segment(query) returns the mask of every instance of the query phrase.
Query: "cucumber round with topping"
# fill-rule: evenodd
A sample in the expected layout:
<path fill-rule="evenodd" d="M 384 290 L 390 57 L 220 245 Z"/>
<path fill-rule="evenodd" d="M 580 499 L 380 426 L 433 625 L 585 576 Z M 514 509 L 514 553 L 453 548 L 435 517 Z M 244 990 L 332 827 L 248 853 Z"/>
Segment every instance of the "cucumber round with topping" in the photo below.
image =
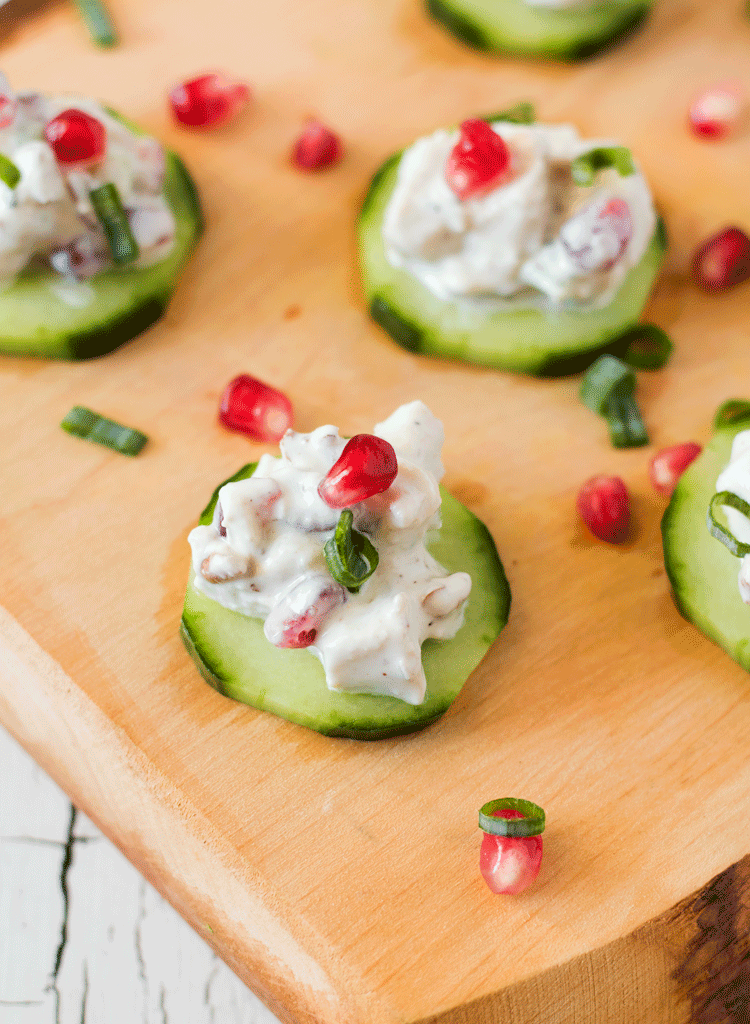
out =
<path fill-rule="evenodd" d="M 465 43 L 480 50 L 565 60 L 583 59 L 614 44 L 635 30 L 648 14 L 652 5 L 650 0 L 602 0 L 564 8 L 532 4 L 521 0 L 426 0 L 427 9 L 431 15 Z"/>
<path fill-rule="evenodd" d="M 580 309 L 564 306 L 554 309 L 523 308 L 489 312 L 477 301 L 440 299 L 406 269 L 393 266 L 387 257 L 383 237 L 383 218 L 395 186 L 401 152 L 387 160 L 374 175 L 358 219 L 358 245 L 363 285 L 372 318 L 398 343 L 412 352 L 466 361 L 493 368 L 554 377 L 583 370 L 605 351 L 620 356 L 629 343 L 624 334 L 636 325 L 661 267 L 668 240 L 661 219 L 642 258 L 629 272 L 613 300 L 607 306 Z"/>
<path fill-rule="evenodd" d="M 262 621 L 227 609 L 200 593 L 189 583 L 180 630 L 188 650 L 205 680 L 222 694 L 328 735 L 358 739 L 378 739 L 416 731 L 430 724 L 446 711 L 507 621 L 510 603 L 510 590 L 493 541 L 485 526 L 464 506 L 442 488 L 442 528 L 433 534 L 428 546 L 431 553 L 449 572 L 468 571 L 473 580 L 463 625 L 453 639 L 444 641 L 429 639 L 422 645 L 422 660 L 427 680 L 427 694 L 424 703 L 416 707 L 394 697 L 332 692 L 327 688 L 324 671 L 318 659 L 306 651 L 274 647 L 264 636 Z M 200 519 L 201 524 L 210 524 L 218 496 L 218 487 Z M 232 477 L 231 481 L 243 479 L 253 474 L 256 464 L 249 464 Z"/>
<path fill-rule="evenodd" d="M 707 517 L 710 502 L 716 491 L 716 480 L 729 462 L 734 438 L 741 431 L 750 429 L 750 404 L 731 401 L 720 408 L 714 422 L 715 431 L 712 440 L 682 474 L 663 517 L 661 525 L 665 564 L 676 604 L 682 615 L 725 651 L 746 670 L 750 671 L 750 607 L 741 600 L 737 582 L 740 560 L 709 532 Z"/>
<path fill-rule="evenodd" d="M 114 267 L 97 275 L 86 282 L 92 298 L 85 305 L 73 304 L 59 294 L 60 277 L 50 268 L 30 268 L 23 271 L 14 283 L 0 293 L 0 352 L 17 356 L 33 356 L 73 360 L 91 358 L 108 353 L 147 329 L 161 317 L 175 288 L 177 280 L 202 231 L 203 221 L 196 188 L 184 165 L 176 155 L 167 152 L 163 190 L 175 217 L 176 233 L 173 249 L 165 259 L 146 268 Z"/>

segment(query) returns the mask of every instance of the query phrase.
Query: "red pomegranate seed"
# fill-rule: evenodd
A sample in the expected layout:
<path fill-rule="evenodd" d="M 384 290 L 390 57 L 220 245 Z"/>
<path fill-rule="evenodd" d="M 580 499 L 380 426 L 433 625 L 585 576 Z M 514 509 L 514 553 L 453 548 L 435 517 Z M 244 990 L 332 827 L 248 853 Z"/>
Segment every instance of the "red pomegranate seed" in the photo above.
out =
<path fill-rule="evenodd" d="M 100 121 L 81 110 L 71 108 L 62 112 L 46 124 L 44 131 L 47 141 L 53 149 L 57 162 L 68 167 L 85 167 L 96 163 L 103 159 L 106 147 L 106 129 Z"/>
<path fill-rule="evenodd" d="M 543 840 L 541 835 L 528 837 L 505 837 L 484 833 L 480 851 L 480 871 L 487 884 L 492 891 L 499 894 L 518 894 L 532 884 L 538 875 L 540 869 L 543 851 Z M 523 818 L 522 814 L 515 810 L 497 811 L 493 816 L 507 818 Z"/>
<path fill-rule="evenodd" d="M 249 102 L 250 91 L 247 85 L 218 73 L 208 73 L 175 86 L 169 93 L 169 100 L 174 117 L 181 124 L 193 127 L 217 127 L 225 124 Z"/>
<path fill-rule="evenodd" d="M 289 399 L 281 392 L 248 375 L 243 374 L 236 377 L 227 385 L 221 399 L 219 419 L 229 429 L 243 433 L 255 440 L 267 443 L 278 443 L 292 423 L 293 413 Z"/>
<path fill-rule="evenodd" d="M 271 643 L 280 648 L 304 648 L 313 644 L 324 619 L 329 613 L 344 602 L 346 596 L 343 587 L 327 576 L 312 576 L 301 577 L 272 609 L 264 624 L 264 634 Z"/>
<path fill-rule="evenodd" d="M 510 153 L 504 141 L 486 121 L 472 119 L 463 122 L 460 127 L 460 138 L 448 157 L 445 172 L 447 183 L 461 200 L 484 196 L 498 186 L 510 163 Z"/>
<path fill-rule="evenodd" d="M 6 76 L 0 72 L 0 129 L 8 127 L 12 123 L 15 118 L 16 108 L 16 102 L 15 97 Z"/>
<path fill-rule="evenodd" d="M 708 239 L 697 249 L 693 263 L 693 277 L 697 284 L 708 292 L 716 293 L 743 282 L 750 277 L 750 237 L 737 227 L 728 227 Z"/>
<path fill-rule="evenodd" d="M 740 122 L 745 105 L 744 91 L 739 83 L 731 82 L 718 84 L 706 90 L 694 99 L 690 107 L 688 118 L 690 127 L 693 133 L 702 138 L 716 140 L 725 138 L 732 134 Z"/>
<path fill-rule="evenodd" d="M 342 155 L 342 148 L 340 138 L 324 125 L 318 122 L 312 122 L 305 129 L 295 144 L 292 153 L 292 162 L 302 170 L 318 170 L 336 163 Z"/>
<path fill-rule="evenodd" d="M 662 449 L 653 456 L 649 464 L 649 477 L 654 488 L 659 492 L 668 496 L 672 494 L 680 477 L 687 467 L 695 460 L 702 450 L 702 446 L 694 442 L 687 442 Z"/>
<path fill-rule="evenodd" d="M 332 508 L 343 509 L 371 497 L 388 489 L 397 475 L 398 468 L 396 455 L 391 443 L 373 435 L 358 434 L 348 441 L 341 455 L 318 487 L 318 492 L 323 500 Z"/>
<path fill-rule="evenodd" d="M 600 475 L 591 478 L 583 485 L 577 497 L 576 507 L 580 516 L 593 535 L 599 539 L 612 543 L 624 540 L 628 532 L 630 517 L 630 504 L 628 491 L 623 481 L 618 477 Z"/>

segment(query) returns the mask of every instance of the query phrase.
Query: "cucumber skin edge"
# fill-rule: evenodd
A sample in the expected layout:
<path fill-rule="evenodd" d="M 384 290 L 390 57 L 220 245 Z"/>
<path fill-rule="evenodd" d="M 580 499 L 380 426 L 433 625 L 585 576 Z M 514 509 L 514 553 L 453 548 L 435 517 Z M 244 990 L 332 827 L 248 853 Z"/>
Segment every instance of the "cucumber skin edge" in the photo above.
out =
<path fill-rule="evenodd" d="M 651 3 L 643 3 L 617 21 L 610 30 L 605 31 L 594 37 L 568 46 L 551 46 L 535 49 L 494 43 L 486 31 L 478 27 L 467 17 L 452 10 L 449 4 L 441 0 L 425 0 L 426 9 L 431 16 L 462 42 L 479 51 L 573 62 L 586 59 L 624 40 L 635 31 L 650 13 Z"/>
<path fill-rule="evenodd" d="M 354 728 L 347 728 L 326 730 L 316 728 L 314 731 L 331 738 L 350 739 L 362 741 L 380 740 L 421 731 L 439 719 L 446 711 L 442 711 L 432 718 L 400 727 L 366 730 L 358 730 Z M 194 662 L 202 678 L 214 689 L 223 696 L 227 696 L 221 683 L 221 679 L 205 661 L 194 641 L 188 625 L 183 617 L 180 624 L 179 632 L 188 653 Z M 288 721 L 306 728 L 312 728 L 304 723 L 296 723 L 290 717 Z M 263 711 L 251 705 L 244 705 L 256 711 Z"/>

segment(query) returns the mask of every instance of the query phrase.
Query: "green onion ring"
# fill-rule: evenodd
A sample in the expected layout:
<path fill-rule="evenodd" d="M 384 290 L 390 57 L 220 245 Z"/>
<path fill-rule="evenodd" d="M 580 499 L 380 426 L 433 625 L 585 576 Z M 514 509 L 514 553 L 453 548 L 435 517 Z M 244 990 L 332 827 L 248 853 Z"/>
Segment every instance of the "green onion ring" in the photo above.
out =
<path fill-rule="evenodd" d="M 75 436 L 89 440 L 127 456 L 137 456 L 147 442 L 148 437 L 137 429 L 124 426 L 85 407 L 74 406 L 59 425 L 67 432 Z"/>
<path fill-rule="evenodd" d="M 574 159 L 571 164 L 571 174 L 574 182 L 580 186 L 588 186 L 593 184 L 596 172 L 613 166 L 622 177 L 629 176 L 635 172 L 635 168 L 630 150 L 621 146 L 612 147 L 600 147 L 592 149 Z"/>
<path fill-rule="evenodd" d="M 351 509 L 344 509 L 341 513 L 334 534 L 324 545 L 324 555 L 329 572 L 334 579 L 352 593 L 357 593 L 362 585 L 376 570 L 379 560 L 378 552 L 367 537 L 352 528 L 353 516 Z"/>
<path fill-rule="evenodd" d="M 16 165 L 8 158 L 4 154 L 0 154 L 0 180 L 11 189 L 15 189 L 22 175 Z"/>
<path fill-rule="evenodd" d="M 707 525 L 710 533 L 726 547 L 734 557 L 742 558 L 750 553 L 750 544 L 739 541 L 728 528 L 718 522 L 715 515 L 715 510 L 721 506 L 728 506 L 738 511 L 750 520 L 750 504 L 734 493 L 727 491 L 715 493 L 710 502 L 707 515 Z"/>
<path fill-rule="evenodd" d="M 107 238 L 113 262 L 118 265 L 128 264 L 139 257 L 139 248 L 131 229 L 117 188 L 113 183 L 109 182 L 91 191 L 89 195 L 95 213 Z"/>
<path fill-rule="evenodd" d="M 582 380 L 579 393 L 580 400 L 590 409 L 607 420 L 613 446 L 619 448 L 638 447 L 648 443 L 648 436 L 645 425 L 633 396 L 637 380 L 632 369 L 619 359 L 606 353 L 593 363 Z"/>
<path fill-rule="evenodd" d="M 667 334 L 654 324 L 644 323 L 629 331 L 618 340 L 628 343 L 622 358 L 627 365 L 637 369 L 652 370 L 661 369 L 667 362 L 673 350 L 674 346 Z"/>
<path fill-rule="evenodd" d="M 526 125 L 534 123 L 535 119 L 535 109 L 533 104 L 528 101 L 521 101 L 512 107 L 500 112 L 494 113 L 483 118 L 487 122 L 499 121 L 517 124 L 522 124 Z"/>
<path fill-rule="evenodd" d="M 499 798 L 486 803 L 479 809 L 479 827 L 486 833 L 499 836 L 524 838 L 539 835 L 545 830 L 545 813 L 543 809 L 531 801 L 517 798 Z M 512 810 L 522 814 L 523 818 L 514 818 L 508 819 L 494 816 L 495 811 Z"/>
<path fill-rule="evenodd" d="M 736 399 L 729 400 L 722 404 L 715 415 L 713 425 L 715 429 L 720 429 L 724 427 L 736 425 L 746 419 L 750 419 L 750 402 L 743 400 Z"/>

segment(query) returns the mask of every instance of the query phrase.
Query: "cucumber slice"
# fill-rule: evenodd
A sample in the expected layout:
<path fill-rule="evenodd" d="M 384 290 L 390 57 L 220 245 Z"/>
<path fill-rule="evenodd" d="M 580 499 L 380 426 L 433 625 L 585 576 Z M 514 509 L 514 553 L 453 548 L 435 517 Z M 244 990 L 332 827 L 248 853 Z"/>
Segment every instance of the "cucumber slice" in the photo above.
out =
<path fill-rule="evenodd" d="M 401 153 L 396 153 L 375 174 L 361 210 L 358 223 L 358 245 L 364 289 L 372 317 L 397 342 L 410 351 L 471 362 L 488 367 L 548 376 L 579 372 L 605 352 L 622 355 L 629 342 L 621 336 L 636 324 L 659 272 L 666 247 L 666 233 L 661 219 L 640 262 L 630 271 L 613 301 L 607 307 L 580 311 L 563 308 L 546 314 L 534 308 L 488 314 L 467 302 L 440 300 L 405 269 L 393 267 L 387 259 L 382 236 L 383 216 L 394 187 Z"/>
<path fill-rule="evenodd" d="M 183 164 L 175 154 L 167 153 L 164 193 L 173 210 L 177 230 L 174 248 L 166 259 L 147 268 L 114 268 L 98 275 L 86 282 L 95 294 L 92 302 L 82 307 L 73 306 L 58 296 L 51 286 L 60 283 L 61 278 L 50 269 L 32 269 L 24 271 L 13 285 L 0 293 L 0 352 L 18 356 L 34 356 L 72 360 L 92 358 L 110 352 L 145 330 L 161 317 L 174 290 L 180 272 L 191 253 L 203 228 L 203 220 L 195 185 Z"/>
<path fill-rule="evenodd" d="M 721 647 L 746 670 L 750 671 L 750 609 L 740 598 L 737 581 L 740 561 L 709 533 L 706 521 L 709 503 L 716 490 L 716 480 L 729 461 L 733 439 L 739 431 L 750 428 L 750 415 L 718 425 L 710 443 L 682 475 L 663 517 L 661 526 L 666 570 L 672 586 L 674 598 L 680 612 L 710 639 Z"/>
<path fill-rule="evenodd" d="M 652 5 L 651 0 L 603 0 L 588 7 L 561 9 L 536 7 L 519 0 L 426 0 L 427 11 L 462 41 L 480 50 L 573 61 L 588 57 L 614 44 L 633 32 L 648 14 Z"/>
<path fill-rule="evenodd" d="M 474 580 L 463 626 L 451 641 L 426 640 L 422 647 L 422 658 L 427 680 L 426 702 L 415 707 L 393 697 L 335 693 L 327 689 L 323 667 L 308 651 L 276 648 L 265 639 L 262 621 L 228 610 L 188 585 L 181 627 L 184 642 L 205 680 L 222 694 L 328 735 L 361 739 L 378 739 L 423 729 L 446 711 L 507 621 L 510 603 L 510 590 L 492 538 L 484 525 L 449 493 L 441 489 L 443 526 L 428 544 L 432 555 L 451 572 L 468 570 Z M 218 487 L 199 522 L 211 523 Z M 243 467 L 231 480 L 252 476 L 256 464 Z"/>

